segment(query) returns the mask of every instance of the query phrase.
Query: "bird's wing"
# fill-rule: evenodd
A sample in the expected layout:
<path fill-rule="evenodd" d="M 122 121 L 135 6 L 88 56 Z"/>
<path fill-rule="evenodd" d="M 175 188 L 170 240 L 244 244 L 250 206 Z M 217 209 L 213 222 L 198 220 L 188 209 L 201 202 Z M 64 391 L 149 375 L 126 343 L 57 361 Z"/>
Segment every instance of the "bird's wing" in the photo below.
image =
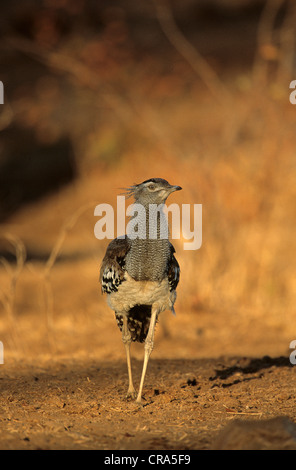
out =
<path fill-rule="evenodd" d="M 179 282 L 180 274 L 180 268 L 178 263 L 174 255 L 175 251 L 175 250 L 172 244 L 170 244 L 171 251 L 170 258 L 168 262 L 168 277 L 170 289 L 170 291 L 175 290 Z"/>
<path fill-rule="evenodd" d="M 103 294 L 104 293 L 109 293 L 118 291 L 118 286 L 124 281 L 125 265 L 125 258 L 130 248 L 130 241 L 126 235 L 125 237 L 119 238 L 114 239 L 108 246 L 104 257 L 102 263 L 100 271 L 100 281 Z"/>

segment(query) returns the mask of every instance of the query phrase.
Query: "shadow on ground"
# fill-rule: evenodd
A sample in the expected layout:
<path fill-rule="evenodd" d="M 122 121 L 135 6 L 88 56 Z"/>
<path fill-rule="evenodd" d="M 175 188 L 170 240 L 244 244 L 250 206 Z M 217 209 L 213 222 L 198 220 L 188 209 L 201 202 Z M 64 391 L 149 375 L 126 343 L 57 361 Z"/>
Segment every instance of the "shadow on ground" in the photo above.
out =
<path fill-rule="evenodd" d="M 284 357 L 265 358 L 230 358 L 195 360 L 151 360 L 144 389 L 143 406 L 139 407 L 135 402 L 126 400 L 127 378 L 125 362 L 95 361 L 33 362 L 29 365 L 17 363 L 6 364 L 1 368 L 0 388 L 1 392 L 0 419 L 1 423 L 0 440 L 2 449 L 183 449 L 210 449 L 218 431 L 234 418 L 250 421 L 284 415 L 295 421 L 294 370 Z M 142 361 L 134 361 L 133 367 L 135 383 L 139 383 Z M 251 381 L 245 381 L 246 374 Z"/>

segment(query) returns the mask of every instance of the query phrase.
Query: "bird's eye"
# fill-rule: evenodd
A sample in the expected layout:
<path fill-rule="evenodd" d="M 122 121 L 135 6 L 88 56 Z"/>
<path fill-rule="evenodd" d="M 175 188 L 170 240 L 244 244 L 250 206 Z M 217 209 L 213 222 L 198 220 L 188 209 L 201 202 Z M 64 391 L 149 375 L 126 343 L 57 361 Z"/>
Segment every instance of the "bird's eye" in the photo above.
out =
<path fill-rule="evenodd" d="M 154 185 L 149 185 L 148 188 L 151 192 L 152 191 L 155 189 Z"/>

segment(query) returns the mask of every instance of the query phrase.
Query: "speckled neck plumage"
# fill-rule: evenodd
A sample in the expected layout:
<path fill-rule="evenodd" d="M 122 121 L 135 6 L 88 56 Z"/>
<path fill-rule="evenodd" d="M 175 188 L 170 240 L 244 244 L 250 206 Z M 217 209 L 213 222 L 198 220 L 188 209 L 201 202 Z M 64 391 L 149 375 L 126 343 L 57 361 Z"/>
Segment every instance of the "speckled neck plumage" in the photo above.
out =
<path fill-rule="evenodd" d="M 131 246 L 126 258 L 126 269 L 129 275 L 134 279 L 138 281 L 150 280 L 151 281 L 161 281 L 164 277 L 167 270 L 167 265 L 170 254 L 170 245 L 168 237 L 166 238 L 160 238 L 160 217 L 158 212 L 157 221 L 157 238 L 153 239 L 149 238 L 149 230 L 150 226 L 149 217 L 149 205 L 143 207 L 146 209 L 146 239 L 137 238 L 131 241 Z M 163 219 L 165 222 L 167 225 L 167 220 Z"/>

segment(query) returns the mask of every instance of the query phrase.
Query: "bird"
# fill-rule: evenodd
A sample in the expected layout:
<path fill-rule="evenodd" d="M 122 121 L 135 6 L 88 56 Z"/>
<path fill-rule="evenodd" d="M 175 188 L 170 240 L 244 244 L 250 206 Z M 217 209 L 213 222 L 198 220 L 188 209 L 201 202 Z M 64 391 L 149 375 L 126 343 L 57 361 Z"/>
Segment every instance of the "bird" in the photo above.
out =
<path fill-rule="evenodd" d="M 109 306 L 115 313 L 116 322 L 122 334 L 122 340 L 125 347 L 129 382 L 126 399 L 136 399 L 137 403 L 142 404 L 143 387 L 148 363 L 154 344 L 155 327 L 160 313 L 166 310 L 171 310 L 175 315 L 174 306 L 176 298 L 176 290 L 180 277 L 180 267 L 175 256 L 175 249 L 169 239 L 168 222 L 164 216 L 163 207 L 169 195 L 182 189 L 180 186 L 170 184 L 164 178 L 151 178 L 138 184 L 133 185 L 125 189 L 126 198 L 133 197 L 138 211 L 130 218 L 134 232 L 127 229 L 125 235 L 116 238 L 109 243 L 100 268 L 100 280 L 102 293 L 107 294 L 107 302 Z M 132 374 L 130 348 L 132 342 L 144 343 L 144 358 L 142 372 L 138 392 L 134 389 Z M 144 216 L 139 219 L 139 207 L 143 209 Z M 152 217 L 155 207 L 159 208 L 154 219 Z"/>

